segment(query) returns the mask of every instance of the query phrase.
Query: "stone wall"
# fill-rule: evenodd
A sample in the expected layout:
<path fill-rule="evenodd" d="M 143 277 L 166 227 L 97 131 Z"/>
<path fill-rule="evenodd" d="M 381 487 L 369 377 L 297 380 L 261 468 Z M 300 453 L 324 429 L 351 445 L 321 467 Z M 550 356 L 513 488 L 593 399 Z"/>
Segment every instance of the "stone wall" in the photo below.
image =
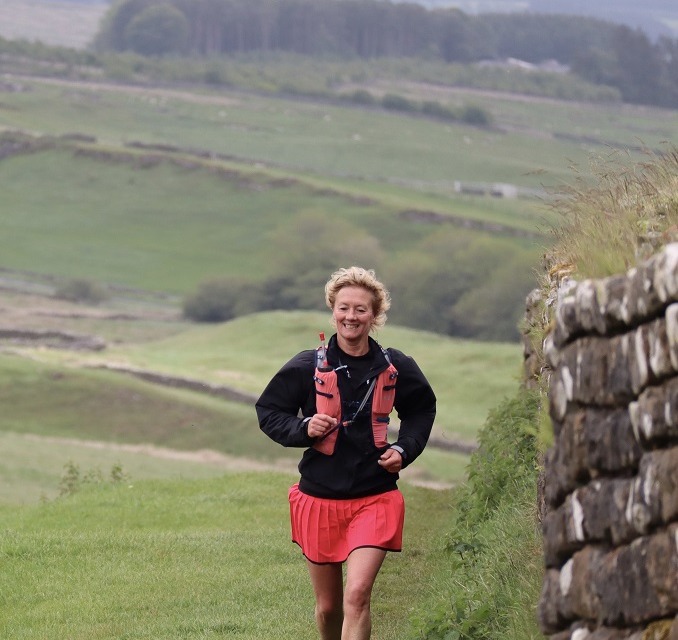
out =
<path fill-rule="evenodd" d="M 561 288 L 554 312 L 554 324 L 543 348 L 550 372 L 549 406 L 554 432 L 554 446 L 546 453 L 545 464 L 543 533 L 545 572 L 538 612 L 540 628 L 551 640 L 678 640 L 678 244 L 673 244 L 628 273 L 604 279 L 569 283 Z"/>

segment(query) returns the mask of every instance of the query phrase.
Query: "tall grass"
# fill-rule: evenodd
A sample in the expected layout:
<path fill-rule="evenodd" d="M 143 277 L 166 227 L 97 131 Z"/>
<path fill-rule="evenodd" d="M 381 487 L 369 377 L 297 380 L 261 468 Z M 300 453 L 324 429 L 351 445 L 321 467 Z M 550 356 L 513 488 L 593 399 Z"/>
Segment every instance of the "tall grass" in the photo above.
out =
<path fill-rule="evenodd" d="M 432 580 L 439 598 L 430 602 L 428 612 L 420 611 L 420 638 L 431 640 L 526 640 L 541 638 L 535 613 L 543 572 L 540 533 L 536 510 L 537 456 L 536 423 L 538 419 L 539 395 L 522 390 L 491 412 L 479 438 L 481 444 L 470 462 L 468 483 L 456 492 L 451 525 L 447 532 L 446 558 L 437 565 Z"/>
<path fill-rule="evenodd" d="M 551 230 L 554 240 L 545 255 L 543 269 L 538 275 L 541 292 L 541 314 L 527 330 L 542 364 L 537 368 L 548 372 L 541 348 L 546 335 L 552 328 L 552 320 L 557 291 L 565 279 L 601 278 L 624 272 L 657 251 L 663 246 L 678 239 L 678 151 L 674 145 L 666 145 L 666 150 L 659 152 L 646 151 L 644 161 L 634 161 L 627 155 L 612 151 L 608 156 L 592 158 L 591 172 L 582 172 L 576 181 L 558 191 L 551 207 L 561 216 L 561 223 Z M 538 426 L 541 443 L 552 443 L 552 427 L 544 406 Z M 541 376 L 537 383 L 545 394 L 548 389 L 548 376 Z"/>
<path fill-rule="evenodd" d="M 645 161 L 635 163 L 627 156 L 615 154 L 597 159 L 593 164 L 591 173 L 563 189 L 552 206 L 562 215 L 562 224 L 553 228 L 555 242 L 550 251 L 549 266 L 554 272 L 567 271 L 575 278 L 602 277 L 623 272 L 647 257 L 661 246 L 678 238 L 678 150 L 673 146 L 662 152 L 648 152 Z"/>

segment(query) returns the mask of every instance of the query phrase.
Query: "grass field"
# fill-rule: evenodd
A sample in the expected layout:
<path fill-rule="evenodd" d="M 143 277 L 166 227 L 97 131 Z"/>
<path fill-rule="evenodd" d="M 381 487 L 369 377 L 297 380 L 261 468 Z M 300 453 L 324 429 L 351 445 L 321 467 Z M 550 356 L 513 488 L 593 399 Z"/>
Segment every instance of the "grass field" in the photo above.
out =
<path fill-rule="evenodd" d="M 96 136 L 103 142 L 118 145 L 123 141 L 138 140 L 150 143 L 168 143 L 221 153 L 313 174 L 373 182 L 390 181 L 423 191 L 446 185 L 449 193 L 455 180 L 511 183 L 535 188 L 571 177 L 570 163 L 586 164 L 590 151 L 605 151 L 606 145 L 654 147 L 677 136 L 678 129 L 672 111 L 619 105 L 598 105 L 529 98 L 510 98 L 498 94 L 449 89 L 450 99 L 465 94 L 495 115 L 497 129 L 488 130 L 380 110 L 318 103 L 310 100 L 288 99 L 234 91 L 207 92 L 203 89 L 131 88 L 32 78 L 21 80 L 32 90 L 3 96 L 2 122 L 5 126 L 53 134 L 78 132 Z"/>
<path fill-rule="evenodd" d="M 35 500 L 41 495 L 54 496 L 62 468 L 70 459 L 85 470 L 100 453 L 99 467 L 109 464 L 111 457 L 131 453 L 122 445 L 135 445 L 132 470 L 145 467 L 148 462 L 158 475 L 175 475 L 177 465 L 171 465 L 164 473 L 158 459 L 182 459 L 181 451 L 194 453 L 183 457 L 196 464 L 183 465 L 185 475 L 191 476 L 201 462 L 206 462 L 209 473 L 214 456 L 210 451 L 252 461 L 253 465 L 294 467 L 302 451 L 281 448 L 260 433 L 252 404 L 231 402 L 187 391 L 161 387 L 116 373 L 81 368 L 85 360 L 65 366 L 66 359 L 54 357 L 60 353 L 26 349 L 29 359 L 13 355 L 0 355 L 0 403 L 4 407 L 0 422 L 0 436 L 10 440 L 0 465 L 4 486 L 0 499 L 15 503 Z M 405 481 L 449 484 L 463 483 L 469 456 L 431 448 L 427 449 L 419 461 L 403 474 Z M 203 359 L 209 366 L 188 362 L 183 366 L 163 367 L 159 361 L 142 360 L 134 366 L 159 365 L 157 370 L 194 374 L 195 379 L 209 379 L 208 372 L 234 386 L 241 374 L 223 377 L 224 370 L 210 367 L 233 364 L 233 358 L 251 363 L 254 378 L 261 381 L 256 387 L 261 390 L 273 369 L 270 362 L 262 367 L 253 348 L 250 357 L 231 351 L 225 363 L 203 351 Z M 458 413 L 466 405 L 465 423 L 453 422 L 453 427 L 465 427 L 447 435 L 471 441 L 482 423 L 489 400 L 477 393 L 478 403 L 459 402 Z M 285 329 L 283 322 L 269 320 L 260 323 L 260 336 L 280 335 Z M 147 445 L 174 449 L 173 453 L 145 454 L 138 448 Z M 258 358 L 266 360 L 266 341 L 256 343 L 250 334 L 249 340 L 258 347 Z M 219 455 L 216 469 L 235 464 Z M 63 439 L 94 441 L 101 446 L 68 442 Z M 179 342 L 174 352 L 177 357 L 189 347 Z M 36 358 L 52 360 L 51 364 L 38 362 Z M 170 354 L 166 342 L 162 353 Z M 508 383 L 502 390 L 511 393 Z M 435 427 L 439 438 L 443 430 Z M 294 324 L 294 316 L 286 322 Z M 449 397 L 443 390 L 440 397 Z"/>
<path fill-rule="evenodd" d="M 30 42 L 39 41 L 49 45 L 83 48 L 90 44 L 99 27 L 99 23 L 108 7 L 105 2 L 74 2 L 66 0 L 57 1 L 33 0 L 4 0 L 0 5 L 0 36 L 9 39 L 22 39 Z"/>
<path fill-rule="evenodd" d="M 252 406 L 149 383 L 91 366 L 104 363 L 137 367 L 229 386 L 256 395 L 277 368 L 297 351 L 314 346 L 319 329 L 329 331 L 327 314 L 293 312 L 257 314 L 219 325 L 197 326 L 180 319 L 179 299 L 207 277 L 218 275 L 264 277 L 278 272 L 281 252 L 306 255 L 307 229 L 298 223 L 303 215 L 337 222 L 336 243 L 350 244 L 357 235 L 371 234 L 394 261 L 441 228 L 400 214 L 413 211 L 455 217 L 459 242 L 481 235 L 499 236 L 538 259 L 554 219 L 545 201 L 463 196 L 455 193 L 455 181 L 512 184 L 536 190 L 587 176 L 589 161 L 624 147 L 636 159 L 641 145 L 655 148 L 678 134 L 675 112 L 613 105 L 590 105 L 426 86 L 445 104 L 475 102 L 493 114 L 493 127 L 481 129 L 375 109 L 240 91 L 208 91 L 187 86 L 142 87 L 12 76 L 0 98 L 0 129 L 55 135 L 83 134 L 97 138 L 92 143 L 63 140 L 35 153 L 5 157 L 0 162 L 0 287 L 0 326 L 94 333 L 108 341 L 105 351 L 90 353 L 3 342 L 0 357 L 0 636 L 20 640 L 63 638 L 315 638 L 311 595 L 300 554 L 289 542 L 285 496 L 300 452 L 282 449 L 260 434 Z M 540 551 L 533 530 L 525 544 L 523 523 L 532 521 L 532 494 L 485 523 L 477 539 L 491 551 L 468 569 L 471 580 L 460 586 L 449 554 L 442 551 L 452 518 L 454 492 L 417 487 L 414 482 L 449 486 L 466 481 L 468 457 L 431 448 L 403 476 L 408 508 L 406 553 L 387 561 L 375 594 L 375 640 L 418 638 L 415 621 L 441 606 L 444 619 L 484 610 L 485 582 L 498 588 L 519 640 L 531 639 Z M 380 342 L 412 354 L 430 378 L 439 399 L 435 436 L 473 440 L 491 408 L 516 390 L 522 357 L 518 344 L 476 343 L 390 326 L 378 333 Z M 52 299 L 56 283 L 81 276 L 110 286 L 114 297 L 96 308 Z M 69 468 L 83 472 L 81 489 L 69 497 L 56 499 Z M 198 150 L 203 156 L 129 148 L 132 141 Z M 378 88 L 415 96 L 422 87 L 393 83 Z M 114 469 L 124 470 L 124 482 L 107 481 Z M 515 580 L 516 562 L 525 576 L 525 585 Z M 509 415 L 505 429 L 518 436 Z"/>
<path fill-rule="evenodd" d="M 287 637 L 301 640 L 315 638 L 312 596 L 302 556 L 289 539 L 286 492 L 293 478 L 288 474 L 241 473 L 210 480 L 148 482 L 89 485 L 66 499 L 19 510 L 0 507 L 0 604 L 0 636 L 17 640 L 64 638 L 71 640 L 119 639 L 193 639 L 213 637 L 271 640 Z M 427 598 L 430 575 L 443 554 L 441 536 L 449 515 L 450 492 L 404 487 L 407 509 L 404 553 L 389 556 L 374 589 L 374 639 L 399 640 L 415 636 L 409 620 L 417 603 Z"/>
<path fill-rule="evenodd" d="M 142 369 L 224 385 L 257 396 L 275 372 L 298 351 L 315 347 L 319 331 L 331 331 L 328 314 L 309 312 L 273 312 L 241 317 L 230 322 L 212 326 L 190 328 L 166 338 L 133 344 L 113 344 L 103 352 L 87 353 L 63 351 L 25 350 L 29 354 L 56 367 L 62 364 L 82 367 L 86 365 L 107 364 Z M 489 410 L 504 397 L 513 393 L 519 381 L 522 358 L 519 346 L 512 343 L 491 343 L 462 340 L 387 325 L 375 336 L 385 346 L 393 346 L 414 357 L 429 378 L 438 395 L 438 415 L 435 428 L 437 436 L 472 441 Z M 7 376 L 8 389 L 16 382 L 16 392 L 20 392 L 21 386 L 17 372 Z M 120 376 L 118 374 L 89 371 L 86 376 Z M 18 366 L 21 361 L 9 360 L 8 365 Z"/>

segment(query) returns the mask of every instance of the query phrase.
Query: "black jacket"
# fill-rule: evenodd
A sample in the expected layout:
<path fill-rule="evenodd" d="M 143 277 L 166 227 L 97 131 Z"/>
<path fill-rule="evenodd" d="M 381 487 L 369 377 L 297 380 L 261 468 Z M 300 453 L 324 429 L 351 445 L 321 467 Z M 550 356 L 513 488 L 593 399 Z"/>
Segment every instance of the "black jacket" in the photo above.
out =
<path fill-rule="evenodd" d="M 315 350 L 307 350 L 298 354 L 285 364 L 269 383 L 256 403 L 256 409 L 261 429 L 272 439 L 285 447 L 307 447 L 299 464 L 301 492 L 319 497 L 346 498 L 378 494 L 395 488 L 398 476 L 383 469 L 377 462 L 385 448 L 379 449 L 374 445 L 371 423 L 371 404 L 369 400 L 350 427 L 340 427 L 335 453 L 329 456 L 312 448 L 314 440 L 307 435 L 307 426 L 303 419 L 316 414 L 314 376 L 315 364 Z M 414 360 L 396 349 L 388 349 L 388 354 L 397 371 L 395 407 L 400 423 L 399 437 L 394 443 L 404 450 L 403 468 L 412 463 L 424 449 L 432 428 L 436 410 L 436 399 L 430 385 Z M 351 417 L 365 395 L 371 379 L 389 365 L 380 346 L 370 337 L 370 351 L 362 368 L 368 373 L 360 378 L 352 377 L 340 365 L 351 358 L 340 351 L 334 335 L 328 343 L 328 362 L 337 369 L 343 418 Z"/>

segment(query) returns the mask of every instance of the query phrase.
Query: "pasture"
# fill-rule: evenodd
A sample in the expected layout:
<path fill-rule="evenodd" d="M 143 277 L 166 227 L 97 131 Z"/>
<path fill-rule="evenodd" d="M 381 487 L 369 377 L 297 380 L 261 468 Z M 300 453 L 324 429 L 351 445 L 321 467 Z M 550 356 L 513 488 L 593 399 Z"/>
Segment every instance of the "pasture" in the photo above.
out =
<path fill-rule="evenodd" d="M 164 389 L 91 367 L 111 363 L 225 385 L 255 396 L 278 366 L 298 350 L 311 347 L 319 330 L 328 329 L 326 314 L 267 312 L 215 326 L 197 327 L 179 317 L 179 299 L 206 278 L 229 274 L 263 278 L 279 271 L 281 253 L 303 253 L 308 216 L 346 223 L 336 240 L 349 243 L 356 233 L 374 236 L 395 261 L 441 228 L 423 216 L 403 216 L 404 212 L 432 213 L 451 224 L 463 238 L 498 236 L 536 258 L 548 244 L 548 229 L 555 221 L 545 201 L 465 196 L 454 192 L 455 181 L 483 183 L 506 182 L 534 190 L 582 178 L 594 149 L 608 154 L 607 142 L 631 146 L 639 137 L 652 148 L 678 133 L 672 113 L 626 106 L 573 103 L 388 81 L 369 86 L 372 91 L 389 91 L 456 104 L 472 100 L 493 114 L 493 127 L 482 129 L 374 108 L 242 91 L 184 86 L 137 86 L 16 76 L 17 90 L 3 92 L 0 102 L 0 128 L 27 131 L 37 143 L 31 153 L 8 155 L 0 165 L 0 265 L 4 291 L 0 322 L 3 326 L 76 331 L 103 336 L 108 347 L 100 354 L 27 347 L 10 348 L 31 360 L 1 359 L 8 411 L 3 414 L 2 431 L 194 450 L 207 449 L 275 464 L 294 458 L 262 441 L 249 407 L 184 391 Z M 472 442 L 489 409 L 514 390 L 521 371 L 519 345 L 464 341 L 388 326 L 377 338 L 414 355 L 431 378 L 440 398 L 436 437 Z M 51 298 L 57 283 L 82 276 L 104 284 L 113 298 L 101 307 L 70 305 Z M 420 462 L 418 480 L 453 483 L 463 479 L 467 457 L 431 449 Z M 58 473 L 53 466 L 48 481 L 31 493 L 54 491 Z M 143 406 L 153 406 L 154 423 Z"/>
<path fill-rule="evenodd" d="M 316 637 L 312 597 L 301 553 L 289 540 L 286 493 L 294 477 L 287 473 L 228 473 L 217 479 L 101 483 L 85 485 L 77 492 L 60 500 L 21 509 L 0 507 L 0 558 L 3 568 L 0 578 L 0 636 L 17 640 L 42 638 L 97 639 L 190 639 L 222 637 L 256 640 L 279 640 L 282 634 L 302 640 Z M 450 492 L 405 486 L 403 490 L 408 504 L 405 533 L 407 547 L 402 553 L 389 555 L 375 587 L 374 614 L 375 639 L 400 640 L 414 636 L 414 601 L 434 596 L 427 587 L 443 556 L 442 535 L 449 517 Z"/>
<path fill-rule="evenodd" d="M 105 2 L 75 2 L 67 0 L 46 1 L 42 0 L 4 0 L 0 5 L 0 36 L 7 39 L 22 39 L 30 42 L 39 41 L 49 45 L 77 48 L 84 48 L 90 44 L 108 7 Z"/>
<path fill-rule="evenodd" d="M 341 230 L 332 240 L 347 244 L 369 235 L 395 264 L 452 228 L 462 245 L 480 238 L 498 238 L 535 259 L 548 248 L 550 226 L 558 222 L 548 208 L 548 189 L 588 177 L 590 164 L 620 152 L 642 158 L 641 147 L 657 148 L 678 134 L 675 112 L 622 106 L 571 103 L 433 86 L 345 79 L 342 91 L 361 87 L 435 99 L 451 105 L 473 101 L 493 114 L 493 125 L 485 129 L 327 100 L 174 83 L 163 87 L 13 75 L 0 95 L 0 129 L 11 134 L 3 139 L 3 150 L 11 149 L 0 161 L 0 328 L 81 333 L 99 336 L 107 343 L 102 352 L 50 348 L 48 339 L 0 341 L 0 636 L 22 638 L 314 638 L 311 595 L 297 549 L 288 542 L 285 494 L 300 452 L 283 450 L 260 434 L 251 404 L 156 384 L 100 367 L 119 366 L 204 381 L 256 396 L 270 376 L 294 352 L 314 346 L 318 330 L 328 330 L 327 313 L 288 311 L 265 312 L 214 325 L 198 325 L 180 317 L 180 298 L 213 275 L 262 279 L 279 271 L 281 255 L 306 256 L 312 239 L 304 220 L 328 220 Z M 375 595 L 375 638 L 401 640 L 417 637 L 416 624 L 456 586 L 449 553 L 444 551 L 456 494 L 444 488 L 465 482 L 469 457 L 430 447 L 402 477 L 408 505 L 406 552 L 387 561 Z M 431 379 L 439 400 L 435 437 L 473 441 L 489 410 L 516 391 L 521 367 L 520 345 L 469 341 L 388 325 L 377 337 L 414 356 Z M 99 305 L 69 303 L 53 297 L 59 284 L 78 277 L 101 283 L 111 297 Z M 492 198 L 457 194 L 455 182 L 512 184 L 541 194 L 541 198 Z M 487 538 L 493 550 L 512 552 L 506 543 L 531 504 L 501 515 L 512 524 L 509 531 L 488 520 Z M 529 608 L 538 571 L 536 542 L 521 556 L 530 584 L 521 606 Z M 31 149 L 20 154 L 4 143 L 18 130 L 30 135 Z M 71 495 L 58 497 L 70 468 L 85 474 Z"/>

